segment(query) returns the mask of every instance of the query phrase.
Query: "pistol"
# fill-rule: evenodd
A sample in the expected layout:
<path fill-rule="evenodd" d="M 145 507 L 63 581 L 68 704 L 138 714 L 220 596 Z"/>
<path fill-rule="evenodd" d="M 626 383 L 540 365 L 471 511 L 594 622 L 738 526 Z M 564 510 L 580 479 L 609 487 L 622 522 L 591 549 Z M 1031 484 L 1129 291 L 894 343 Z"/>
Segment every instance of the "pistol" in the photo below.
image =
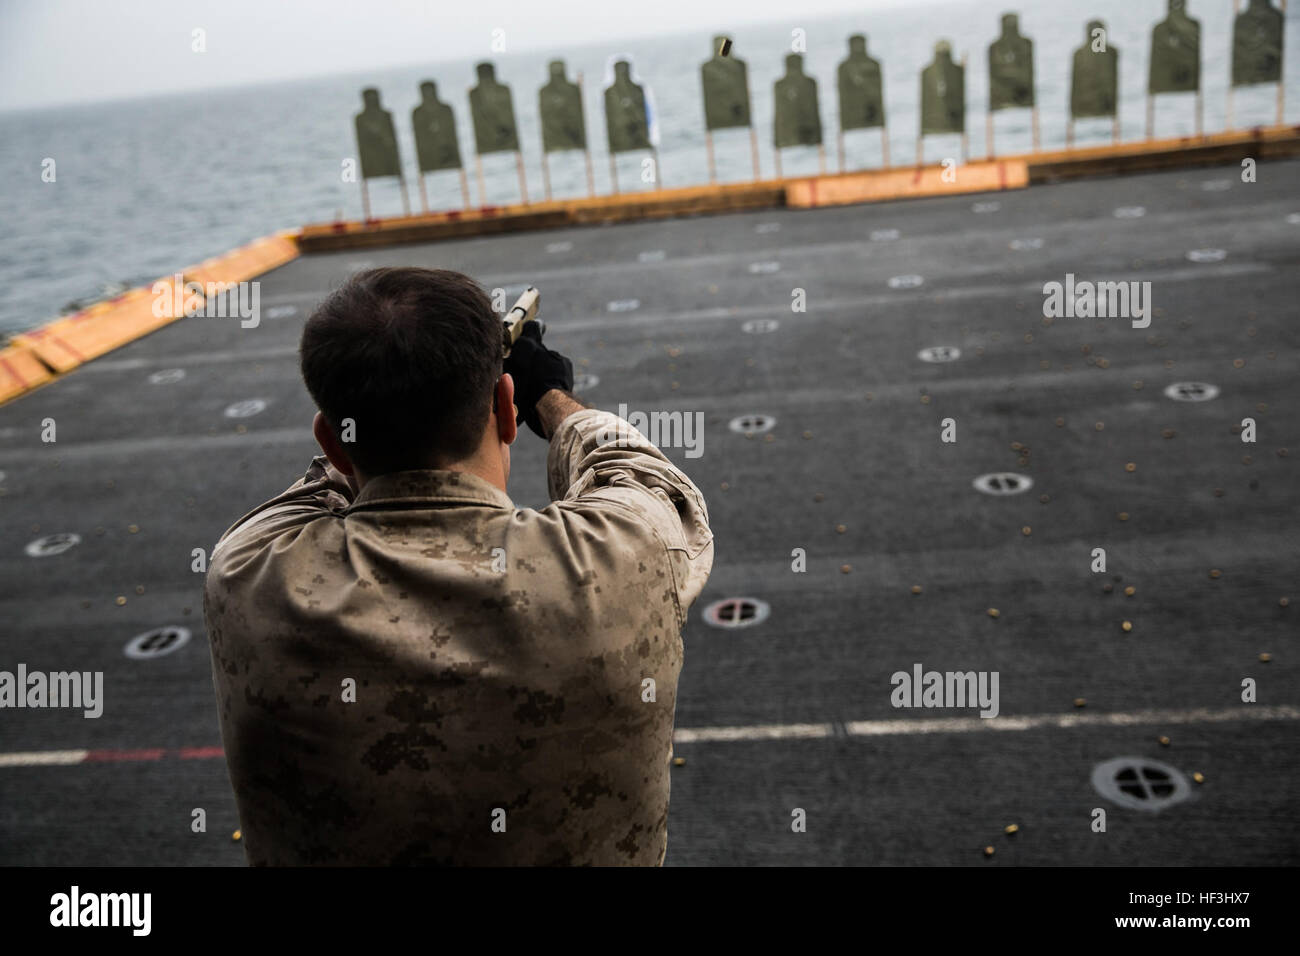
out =
<path fill-rule="evenodd" d="M 539 299 L 540 293 L 536 287 L 529 286 L 510 310 L 503 321 L 504 356 L 508 356 L 514 344 L 518 339 L 524 328 L 526 323 L 538 321 Z M 544 333 L 546 327 L 541 323 L 540 331 Z"/>

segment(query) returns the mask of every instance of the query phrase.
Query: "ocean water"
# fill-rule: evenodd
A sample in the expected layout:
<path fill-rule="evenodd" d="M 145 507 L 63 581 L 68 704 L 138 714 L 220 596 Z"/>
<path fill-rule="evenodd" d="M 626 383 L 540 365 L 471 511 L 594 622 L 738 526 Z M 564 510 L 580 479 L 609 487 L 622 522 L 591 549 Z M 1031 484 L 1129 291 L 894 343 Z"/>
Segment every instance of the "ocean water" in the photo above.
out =
<path fill-rule="evenodd" d="M 278 229 L 362 214 L 358 184 L 343 182 L 342 162 L 355 155 L 352 122 L 363 86 L 377 86 L 396 122 L 413 209 L 419 208 L 410 120 L 421 80 L 432 79 L 455 111 L 474 204 L 518 201 L 519 187 L 513 155 L 485 156 L 486 197 L 478 196 L 467 93 L 474 80 L 475 58 L 277 84 L 0 115 L 0 334 L 28 329 L 122 285 L 139 285 Z M 868 53 L 881 61 L 892 163 L 911 164 L 916 156 L 920 70 L 931 60 L 935 41 L 947 38 L 957 56 L 967 55 L 967 126 L 971 159 L 985 155 L 986 48 L 998 36 L 1002 11 L 1019 12 L 1021 33 L 1035 41 L 1035 76 L 1043 148 L 1064 145 L 1072 52 L 1084 42 L 1086 21 L 1100 17 L 1119 52 L 1122 138 L 1143 138 L 1150 28 L 1165 16 L 1166 0 L 1028 0 L 1018 3 L 963 2 L 783 23 L 733 25 L 734 55 L 747 61 L 763 177 L 773 175 L 772 94 L 796 27 L 806 32 L 805 71 L 818 80 L 828 171 L 836 170 L 836 66 L 847 54 L 847 35 L 860 31 L 868 36 Z M 652 88 L 658 111 L 660 172 L 664 187 L 707 182 L 699 66 L 711 53 L 711 32 L 676 35 L 663 23 L 663 35 L 592 46 L 494 55 L 498 78 L 512 87 L 530 198 L 543 197 L 537 91 L 547 78 L 547 60 L 564 58 L 570 79 L 580 70 L 597 193 L 611 192 L 601 88 L 609 55 L 630 53 L 641 79 Z M 1233 12 L 1231 0 L 1191 0 L 1189 7 L 1202 26 L 1202 80 L 1206 132 L 1224 129 Z M 739 129 L 714 136 L 719 180 L 740 181 L 752 178 L 749 133 Z M 1285 73 L 1288 123 L 1300 115 L 1300 3 L 1293 3 L 1286 27 Z M 1156 136 L 1185 135 L 1194 132 L 1193 95 L 1161 96 L 1157 108 Z M 554 195 L 586 195 L 585 163 L 578 152 L 550 156 Z M 1275 87 L 1237 91 L 1236 127 L 1274 122 Z M 1007 111 L 996 115 L 996 149 L 1002 154 L 1030 149 L 1029 111 Z M 460 177 L 451 170 L 426 177 L 431 208 L 461 207 Z M 849 168 L 880 164 L 880 133 L 872 130 L 847 135 Z M 371 183 L 373 214 L 394 215 L 402 210 L 395 181 Z M 817 149 L 784 150 L 785 175 L 817 172 Z M 926 137 L 925 161 L 960 156 L 960 137 Z M 1077 145 L 1110 140 L 1109 119 L 1077 123 Z M 639 153 L 619 160 L 621 190 L 642 189 Z M 42 182 L 42 163 L 56 161 L 56 182 Z"/>

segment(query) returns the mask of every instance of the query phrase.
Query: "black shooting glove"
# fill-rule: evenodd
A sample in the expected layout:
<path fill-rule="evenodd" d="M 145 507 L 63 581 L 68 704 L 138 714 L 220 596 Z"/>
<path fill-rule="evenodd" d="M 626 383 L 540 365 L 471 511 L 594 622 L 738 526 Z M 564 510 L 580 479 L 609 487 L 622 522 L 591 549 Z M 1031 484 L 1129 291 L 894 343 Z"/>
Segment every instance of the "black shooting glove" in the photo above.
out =
<path fill-rule="evenodd" d="M 531 321 L 526 323 L 505 361 L 503 370 L 511 375 L 515 385 L 515 404 L 519 413 L 517 423 L 527 423 L 532 432 L 545 439 L 536 407 L 538 401 L 549 390 L 557 388 L 571 393 L 574 383 L 573 363 L 557 351 L 548 349 L 542 342 L 542 332 L 537 322 Z"/>

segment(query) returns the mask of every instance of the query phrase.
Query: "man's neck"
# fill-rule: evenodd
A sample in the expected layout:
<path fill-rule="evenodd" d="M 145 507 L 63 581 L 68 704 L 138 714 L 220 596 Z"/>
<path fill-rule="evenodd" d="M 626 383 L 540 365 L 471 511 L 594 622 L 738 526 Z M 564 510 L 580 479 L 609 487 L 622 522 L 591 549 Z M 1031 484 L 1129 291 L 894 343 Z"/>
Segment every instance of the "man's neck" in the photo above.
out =
<path fill-rule="evenodd" d="M 501 458 L 499 454 L 492 456 L 492 460 L 484 460 L 486 456 L 480 454 L 472 458 L 446 466 L 443 470 L 472 474 L 499 488 L 503 493 L 507 492 L 507 482 Z"/>

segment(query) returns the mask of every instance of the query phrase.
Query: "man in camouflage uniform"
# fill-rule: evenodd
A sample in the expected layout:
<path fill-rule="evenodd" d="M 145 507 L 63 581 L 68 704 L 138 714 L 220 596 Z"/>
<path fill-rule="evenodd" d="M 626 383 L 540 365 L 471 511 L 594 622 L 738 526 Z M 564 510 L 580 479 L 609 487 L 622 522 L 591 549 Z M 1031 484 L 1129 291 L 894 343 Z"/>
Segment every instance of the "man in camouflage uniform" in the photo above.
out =
<path fill-rule="evenodd" d="M 383 268 L 359 274 L 327 299 L 305 324 L 301 346 L 302 375 L 317 405 L 314 433 L 324 452 L 291 488 L 237 521 L 215 548 L 206 582 L 205 602 L 221 728 L 248 859 L 253 865 L 528 864 L 661 864 L 666 850 L 671 746 L 683 624 L 711 569 L 713 549 L 705 502 L 694 484 L 625 420 L 573 398 L 571 362 L 544 346 L 533 322 L 502 364 L 502 324 L 481 287 L 458 272 Z M 515 507 L 505 490 L 519 421 L 547 440 L 550 505 L 539 511 Z"/>

